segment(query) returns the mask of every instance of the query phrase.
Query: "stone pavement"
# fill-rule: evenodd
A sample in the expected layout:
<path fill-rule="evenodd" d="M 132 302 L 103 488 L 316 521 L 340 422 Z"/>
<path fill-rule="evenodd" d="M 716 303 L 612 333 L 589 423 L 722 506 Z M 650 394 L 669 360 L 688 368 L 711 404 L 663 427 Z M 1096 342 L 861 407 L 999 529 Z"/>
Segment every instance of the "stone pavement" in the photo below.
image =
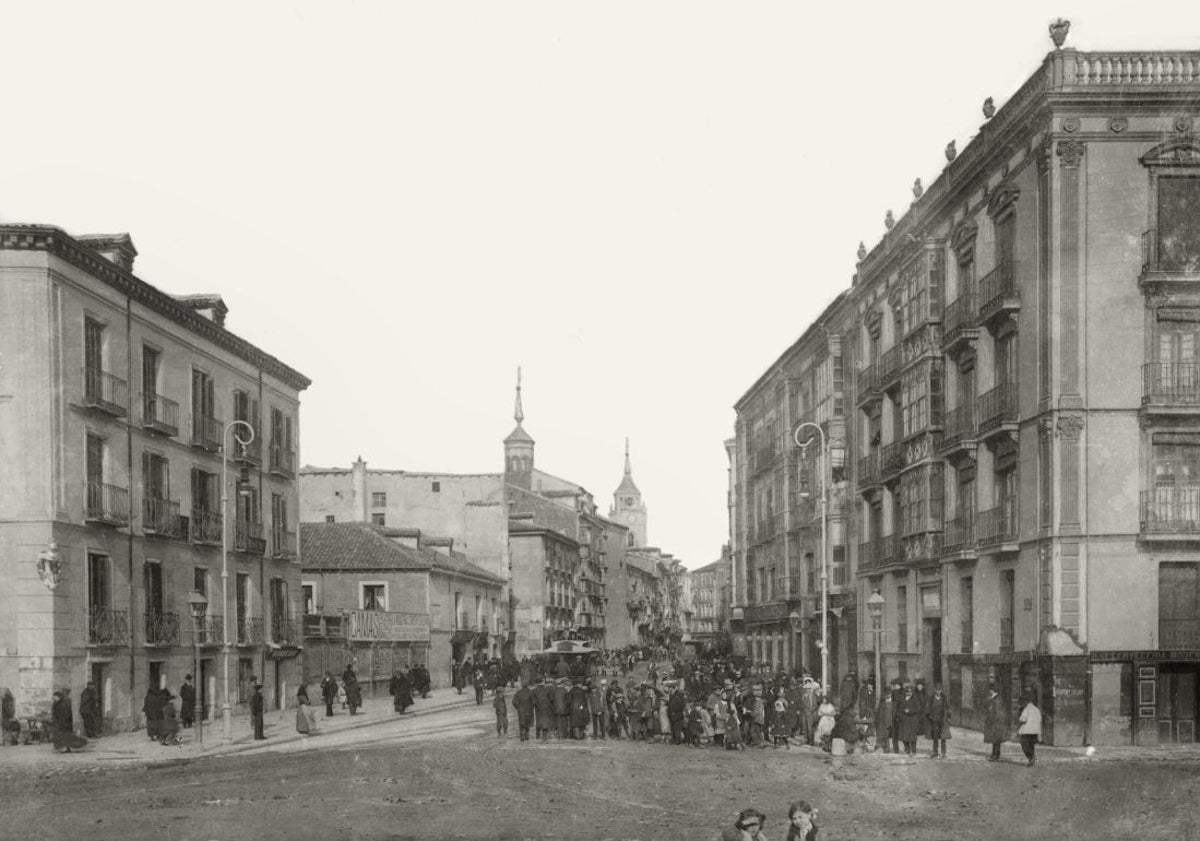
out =
<path fill-rule="evenodd" d="M 223 756 L 303 740 L 319 743 L 322 736 L 426 715 L 443 710 L 474 705 L 474 691 L 468 686 L 460 696 L 454 688 L 434 689 L 425 700 L 416 695 L 414 706 L 400 716 L 393 710 L 390 697 L 368 699 L 355 716 L 335 705 L 334 717 L 325 718 L 323 704 L 313 706 L 318 730 L 308 737 L 296 732 L 296 708 L 266 712 L 264 716 L 265 741 L 254 740 L 248 715 L 232 718 L 232 740 L 223 741 L 221 720 L 205 722 L 202 747 L 198 741 L 199 732 L 196 727 L 181 729 L 182 744 L 165 746 L 148 738 L 144 729 L 104 736 L 90 741 L 83 749 L 69 754 L 56 751 L 49 743 L 0 747 L 0 777 L 26 770 L 30 773 L 58 773 L 73 767 L 88 771 L 115 766 L 150 766 L 191 761 L 202 757 Z"/>

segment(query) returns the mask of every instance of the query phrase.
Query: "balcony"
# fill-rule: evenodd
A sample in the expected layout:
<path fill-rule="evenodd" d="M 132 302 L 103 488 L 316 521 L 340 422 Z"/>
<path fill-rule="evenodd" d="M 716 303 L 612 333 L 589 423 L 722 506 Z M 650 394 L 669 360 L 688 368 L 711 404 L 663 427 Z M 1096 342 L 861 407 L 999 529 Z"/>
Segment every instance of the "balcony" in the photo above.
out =
<path fill-rule="evenodd" d="M 975 546 L 975 523 L 973 515 L 963 515 L 947 521 L 944 526 L 942 540 L 942 554 L 944 559 L 964 560 L 976 557 Z"/>
<path fill-rule="evenodd" d="M 1000 545 L 1000 551 L 1017 551 L 1017 511 L 1015 505 L 1011 504 L 988 509 L 979 513 L 976 525 L 978 546 L 982 548 Z"/>
<path fill-rule="evenodd" d="M 85 368 L 83 369 L 84 379 L 84 398 L 83 405 L 118 417 L 122 417 L 128 414 L 128 386 L 126 381 L 97 368 Z"/>
<path fill-rule="evenodd" d="M 142 425 L 143 429 L 173 437 L 178 435 L 178 404 L 174 401 L 157 394 L 145 393 L 142 396 Z"/>
<path fill-rule="evenodd" d="M 1147 411 L 1169 414 L 1194 414 L 1200 411 L 1200 363 L 1149 363 L 1142 366 L 1143 380 L 1143 392 L 1142 403 Z"/>
<path fill-rule="evenodd" d="M 271 627 L 271 641 L 279 645 L 294 644 L 298 641 L 295 622 L 284 617 L 276 616 L 272 618 Z"/>
<path fill-rule="evenodd" d="M 902 348 L 898 343 L 880 356 L 878 364 L 878 387 L 884 391 L 889 391 L 895 386 L 899 384 L 899 376 L 902 365 Z"/>
<path fill-rule="evenodd" d="M 86 496 L 84 521 L 119 527 L 128 526 L 130 521 L 129 508 L 129 494 L 127 489 L 91 479 L 86 486 Z"/>
<path fill-rule="evenodd" d="M 237 621 L 235 632 L 236 636 L 236 645 L 245 647 L 262 645 L 265 641 L 264 624 L 262 619 L 258 618 L 243 617 Z"/>
<path fill-rule="evenodd" d="M 223 425 L 217 418 L 203 415 L 192 415 L 192 421 L 191 442 L 192 446 L 211 452 L 217 452 L 221 449 Z"/>
<path fill-rule="evenodd" d="M 976 431 L 974 398 L 968 398 L 968 403 L 947 412 L 944 416 L 944 428 L 939 453 L 953 461 L 956 455 L 968 456 L 974 453 L 976 446 L 975 437 Z"/>
<path fill-rule="evenodd" d="M 1011 617 L 1003 617 L 1000 619 L 999 650 L 1002 653 L 1008 653 L 1014 651 L 1013 621 Z"/>
<path fill-rule="evenodd" d="M 178 614 L 173 612 L 147 611 L 144 616 L 144 645 L 148 647 L 165 647 L 176 646 L 180 644 L 180 619 Z"/>
<path fill-rule="evenodd" d="M 1186 619 L 1159 619 L 1159 649 L 1166 650 L 1193 650 L 1200 649 L 1200 620 L 1192 618 Z"/>
<path fill-rule="evenodd" d="M 234 544 L 234 550 L 240 552 L 261 556 L 265 554 L 266 544 L 263 524 L 249 522 L 239 519 L 235 521 Z"/>
<path fill-rule="evenodd" d="M 787 576 L 777 577 L 775 584 L 775 594 L 777 599 L 790 600 L 800 599 L 804 594 L 802 587 L 803 579 L 800 575 Z"/>
<path fill-rule="evenodd" d="M 344 638 L 344 625 L 341 615 L 304 614 L 302 622 L 303 632 L 306 637 Z M 259 630 L 262 630 L 261 620 L 253 620 L 259 623 Z"/>
<path fill-rule="evenodd" d="M 171 500 L 149 497 L 143 497 L 142 502 L 142 514 L 141 525 L 143 534 L 175 539 L 182 538 L 179 510 L 179 502 Z"/>
<path fill-rule="evenodd" d="M 272 474 L 290 479 L 295 477 L 295 461 L 296 455 L 294 451 L 278 445 L 272 445 L 269 450 L 269 469 Z"/>
<path fill-rule="evenodd" d="M 93 646 L 120 645 L 127 645 L 130 640 L 129 618 L 127 610 L 117 610 L 102 606 L 92 606 L 87 613 L 87 644 Z"/>
<path fill-rule="evenodd" d="M 1018 265 L 1016 261 L 1009 261 L 998 265 L 980 280 L 978 297 L 979 303 L 979 319 L 993 330 L 998 321 L 1020 310 L 1019 290 L 1017 283 L 1017 271 Z"/>
<path fill-rule="evenodd" d="M 211 647 L 223 645 L 224 641 L 223 615 L 205 615 L 195 627 L 195 632 L 198 638 L 198 644 L 202 647 Z"/>
<path fill-rule="evenodd" d="M 892 563 L 897 559 L 896 542 L 894 535 L 885 535 L 859 544 L 858 551 L 858 564 L 857 568 L 859 573 L 882 568 Z"/>
<path fill-rule="evenodd" d="M 278 559 L 294 559 L 296 555 L 296 532 L 277 526 L 272 526 L 271 557 Z"/>
<path fill-rule="evenodd" d="M 1142 234 L 1142 267 L 1138 285 L 1146 294 L 1156 294 L 1170 291 L 1179 292 L 1192 292 L 1200 290 L 1200 244 L 1186 241 L 1178 236 L 1161 236 L 1158 229 L 1151 229 Z"/>
<path fill-rule="evenodd" d="M 872 447 L 867 455 L 858 459 L 856 470 L 856 488 L 861 492 L 876 486 L 880 484 L 882 472 L 881 467 L 882 463 L 881 450 L 877 447 Z"/>
<path fill-rule="evenodd" d="M 220 513 L 193 508 L 190 520 L 190 529 L 189 540 L 195 544 L 220 546 L 223 541 L 223 525 Z"/>
<path fill-rule="evenodd" d="M 972 291 L 960 296 L 946 307 L 943 328 L 942 347 L 947 355 L 954 357 L 977 338 L 978 332 L 976 325 L 978 314 L 978 296 Z"/>
<path fill-rule="evenodd" d="M 234 460 L 239 463 L 257 467 L 261 465 L 262 461 L 262 443 L 256 431 L 254 439 L 248 444 L 242 444 L 240 441 L 234 440 Z"/>
<path fill-rule="evenodd" d="M 905 465 L 906 453 L 906 447 L 904 441 L 895 441 L 883 446 L 880 451 L 880 477 L 885 481 L 897 477 Z"/>
<path fill-rule="evenodd" d="M 1017 408 L 1017 389 L 1013 383 L 1002 383 L 980 396 L 977 401 L 976 419 L 978 424 L 978 439 L 984 441 L 1005 434 L 1015 436 L 1018 427 L 1019 419 Z"/>
<path fill-rule="evenodd" d="M 1200 540 L 1200 486 L 1156 486 L 1153 490 L 1142 492 L 1140 496 L 1140 530 L 1144 539 L 1151 537 L 1181 540 Z"/>
<path fill-rule="evenodd" d="M 877 369 L 873 367 L 864 367 L 858 374 L 857 382 L 858 384 L 857 401 L 859 405 L 868 405 L 881 397 L 879 386 Z"/>

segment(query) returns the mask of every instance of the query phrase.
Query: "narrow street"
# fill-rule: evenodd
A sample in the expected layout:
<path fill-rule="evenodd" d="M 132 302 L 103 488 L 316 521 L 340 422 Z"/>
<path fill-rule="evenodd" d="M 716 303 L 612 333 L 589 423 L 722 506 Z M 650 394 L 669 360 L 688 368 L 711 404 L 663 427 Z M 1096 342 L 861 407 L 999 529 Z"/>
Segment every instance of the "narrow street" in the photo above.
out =
<path fill-rule="evenodd" d="M 851 757 L 835 769 L 824 754 L 808 748 L 731 752 L 618 741 L 519 743 L 513 719 L 508 740 L 495 737 L 490 708 L 470 705 L 415 718 L 257 749 L 232 756 L 191 760 L 160 767 L 107 767 L 84 754 L 63 757 L 50 768 L 0 777 L 0 799 L 7 819 L 0 837 L 30 839 L 327 839 L 626 839 L 715 838 L 742 807 L 753 806 L 768 814 L 767 838 L 784 838 L 787 803 L 803 797 L 821 809 L 822 838 L 971 839 L 1028 839 L 1191 839 L 1200 784 L 1200 765 L 1192 755 L 1130 761 L 1091 761 L 1048 751 L 1032 769 L 1019 760 L 1013 746 L 999 765 L 961 747 L 943 761 L 870 755 Z"/>

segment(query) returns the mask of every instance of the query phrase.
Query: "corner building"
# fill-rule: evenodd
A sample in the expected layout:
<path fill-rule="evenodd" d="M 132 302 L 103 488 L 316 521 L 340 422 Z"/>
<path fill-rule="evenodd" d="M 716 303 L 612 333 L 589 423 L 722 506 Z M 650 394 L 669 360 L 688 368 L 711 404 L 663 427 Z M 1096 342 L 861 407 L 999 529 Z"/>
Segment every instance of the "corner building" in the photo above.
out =
<path fill-rule="evenodd" d="M 296 469 L 299 393 L 310 384 L 308 378 L 225 329 L 226 306 L 217 295 L 170 296 L 133 275 L 136 250 L 127 234 L 73 237 L 49 225 L 2 225 L 0 233 L 0 458 L 7 479 L 0 488 L 0 681 L 14 696 L 18 716 L 48 713 L 54 688 L 71 688 L 76 699 L 88 679 L 96 681 L 106 731 L 140 727 L 142 701 L 148 687 L 169 686 L 174 693 L 195 668 L 189 592 L 200 591 L 208 601 L 197 627 L 201 650 L 196 685 L 206 718 L 214 718 L 228 696 L 234 714 L 247 712 L 252 674 L 262 682 L 268 705 L 282 706 L 300 679 L 296 600 L 299 595 Z M 247 448 L 234 444 L 232 422 L 240 435 L 256 432 Z M 222 539 L 228 543 L 227 567 L 222 564 Z"/>
<path fill-rule="evenodd" d="M 855 283 L 813 326 L 842 339 L 852 403 L 846 430 L 848 553 L 857 586 L 860 675 L 874 671 L 874 640 L 879 638 L 885 678 L 921 676 L 945 684 L 955 725 L 981 727 L 987 685 L 993 682 L 1014 711 L 1021 691 L 1033 691 L 1046 717 L 1045 740 L 1053 744 L 1163 744 L 1195 742 L 1200 713 L 1200 172 L 1200 53 L 1092 53 L 1058 48 L 982 128 L 960 155 L 947 148 L 948 165 L 927 190 L 914 186 L 915 202 L 869 253 L 861 248 Z M 737 561 L 759 555 L 751 550 L 751 481 L 739 490 Z M 755 427 L 739 408 L 739 462 L 745 472 Z M 865 602 L 876 588 L 886 600 L 877 636 Z M 749 596 L 753 562 L 742 573 Z"/>

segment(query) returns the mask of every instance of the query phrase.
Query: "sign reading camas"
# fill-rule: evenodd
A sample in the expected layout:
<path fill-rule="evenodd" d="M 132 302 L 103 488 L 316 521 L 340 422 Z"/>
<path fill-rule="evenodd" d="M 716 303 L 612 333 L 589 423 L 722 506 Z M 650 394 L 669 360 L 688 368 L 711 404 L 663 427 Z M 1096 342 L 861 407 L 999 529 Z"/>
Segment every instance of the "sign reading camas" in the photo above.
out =
<path fill-rule="evenodd" d="M 349 621 L 349 639 L 354 640 L 405 642 L 426 642 L 430 640 L 430 624 L 428 615 L 407 613 L 399 613 L 365 610 L 348 611 Z"/>

